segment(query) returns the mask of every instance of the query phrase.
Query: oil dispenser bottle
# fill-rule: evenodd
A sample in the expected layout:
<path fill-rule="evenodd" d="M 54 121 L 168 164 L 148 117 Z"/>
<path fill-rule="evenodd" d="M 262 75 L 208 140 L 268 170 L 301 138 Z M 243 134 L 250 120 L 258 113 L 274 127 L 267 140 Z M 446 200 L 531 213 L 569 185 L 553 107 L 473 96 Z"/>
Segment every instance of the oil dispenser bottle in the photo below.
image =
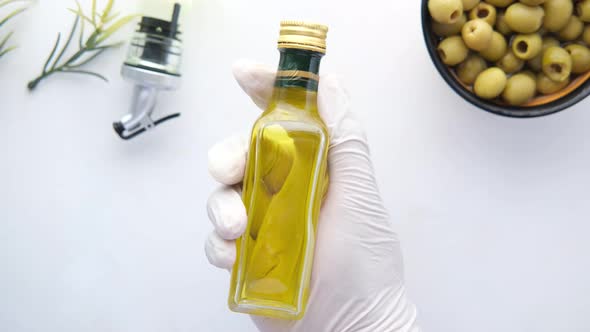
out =
<path fill-rule="evenodd" d="M 181 2 L 175 2 L 163 0 L 153 1 L 144 0 L 145 10 L 151 14 L 141 18 L 138 28 L 131 41 L 127 58 L 122 66 L 121 73 L 124 78 L 134 84 L 133 94 L 130 112 L 119 121 L 113 124 L 114 130 L 121 138 L 126 140 L 131 139 L 167 121 L 179 117 L 180 113 L 171 114 L 156 120 L 151 117 L 155 111 L 159 91 L 174 90 L 180 86 L 181 80 L 180 68 L 182 55 L 182 43 L 180 37 Z"/>

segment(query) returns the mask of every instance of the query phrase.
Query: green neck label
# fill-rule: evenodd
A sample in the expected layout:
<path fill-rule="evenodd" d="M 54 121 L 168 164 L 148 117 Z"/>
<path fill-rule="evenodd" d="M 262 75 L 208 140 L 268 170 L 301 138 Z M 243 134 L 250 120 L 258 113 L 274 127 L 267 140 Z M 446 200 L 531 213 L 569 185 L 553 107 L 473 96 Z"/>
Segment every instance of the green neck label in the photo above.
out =
<path fill-rule="evenodd" d="M 310 91 L 317 91 L 319 82 L 319 72 L 321 59 L 323 55 L 317 52 L 295 49 L 281 49 L 281 57 L 275 85 L 277 87 L 299 87 L 304 88 Z"/>

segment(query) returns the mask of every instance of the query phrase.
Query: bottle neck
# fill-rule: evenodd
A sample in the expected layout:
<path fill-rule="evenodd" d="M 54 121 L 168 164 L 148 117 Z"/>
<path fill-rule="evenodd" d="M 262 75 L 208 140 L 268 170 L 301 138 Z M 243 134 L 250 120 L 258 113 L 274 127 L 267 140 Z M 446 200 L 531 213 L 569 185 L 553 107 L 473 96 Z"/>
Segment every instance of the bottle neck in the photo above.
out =
<path fill-rule="evenodd" d="M 273 98 L 277 103 L 285 103 L 308 109 L 315 109 L 317 106 L 317 94 L 319 82 L 319 76 L 320 64 L 323 54 L 317 52 L 295 49 L 280 49 L 281 55 L 275 85 L 275 90 Z"/>

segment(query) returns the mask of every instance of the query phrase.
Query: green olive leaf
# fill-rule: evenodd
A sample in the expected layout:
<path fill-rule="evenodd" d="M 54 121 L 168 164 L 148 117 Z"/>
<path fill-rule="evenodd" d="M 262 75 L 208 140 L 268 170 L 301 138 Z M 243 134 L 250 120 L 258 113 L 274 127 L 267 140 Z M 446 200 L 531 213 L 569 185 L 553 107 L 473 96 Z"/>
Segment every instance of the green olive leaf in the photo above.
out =
<path fill-rule="evenodd" d="M 107 19 L 108 18 L 114 4 L 114 0 L 109 0 L 103 11 L 101 18 L 102 23 L 106 23 Z"/>
<path fill-rule="evenodd" d="M 81 67 L 91 62 L 109 49 L 116 48 L 124 43 L 111 43 L 107 44 L 104 42 L 125 25 L 132 21 L 138 15 L 131 15 L 122 17 L 117 19 L 118 13 L 112 14 L 115 0 L 108 0 L 103 11 L 99 14 L 96 9 L 97 5 L 97 0 L 92 0 L 92 11 L 89 15 L 85 14 L 80 3 L 76 0 L 77 9 L 67 9 L 76 15 L 75 19 L 65 43 L 60 43 L 61 39 L 61 33 L 58 33 L 58 37 L 40 75 L 27 84 L 28 90 L 33 91 L 39 84 L 39 83 L 55 73 L 61 73 L 80 74 L 92 76 L 108 82 L 107 78 L 96 72 L 83 69 Z M 71 45 L 75 35 L 79 29 L 78 42 L 79 49 L 75 52 L 67 59 L 62 60 Z M 85 31 L 88 22 L 93 27 L 89 31 Z M 18 0 L 4 0 L 0 4 L 9 1 L 20 1 Z M 115 22 L 107 26 L 105 26 L 115 19 Z M 85 32 L 89 33 L 88 37 L 85 37 Z"/>
<path fill-rule="evenodd" d="M 104 19 L 103 20 L 103 24 L 107 24 L 119 16 L 120 16 L 120 12 L 117 12 L 109 16 Z"/>
<path fill-rule="evenodd" d="M 103 31 L 102 33 L 96 41 L 96 45 L 99 45 L 124 26 L 129 23 L 137 17 L 137 15 L 130 15 L 121 18 L 114 23 Z"/>
<path fill-rule="evenodd" d="M 0 20 L 0 27 L 17 15 L 23 12 L 28 8 L 24 7 L 15 10 L 8 14 L 4 19 Z"/>
<path fill-rule="evenodd" d="M 13 31 L 12 31 L 8 33 L 8 35 L 3 38 L 1 42 L 0 40 L 0 51 L 4 48 L 6 44 L 13 34 Z"/>
<path fill-rule="evenodd" d="M 5 1 L 0 1 L 0 8 L 1 8 L 12 3 L 23 2 L 29 2 L 29 0 L 3 0 Z"/>
<path fill-rule="evenodd" d="M 92 20 L 82 13 L 76 10 L 69 8 L 67 9 L 81 18 L 85 21 L 90 22 L 88 23 L 93 24 Z"/>
<path fill-rule="evenodd" d="M 61 38 L 61 33 L 58 33 L 58 36 L 54 46 L 48 58 L 47 59 L 43 68 L 43 73 L 46 73 L 48 70 L 49 65 L 55 54 L 59 46 Z"/>
<path fill-rule="evenodd" d="M 96 0 L 92 0 L 92 9 L 91 16 L 93 24 L 97 25 L 96 24 L 96 14 L 97 16 L 96 7 Z"/>
<path fill-rule="evenodd" d="M 69 46 L 75 34 L 76 29 L 80 20 L 80 16 L 76 16 L 76 18 L 73 25 L 67 40 L 61 51 L 55 59 L 53 67 L 55 67 L 59 62 L 63 56 L 65 52 Z"/>
<path fill-rule="evenodd" d="M 79 48 L 81 49 L 83 48 L 85 43 L 84 42 L 84 37 L 85 23 L 85 19 L 82 19 L 81 21 L 81 25 L 79 35 Z"/>
<path fill-rule="evenodd" d="M 88 22 L 93 26 L 95 27 L 96 26 L 92 19 L 91 19 L 83 13 L 82 7 L 81 7 L 80 3 L 76 0 L 77 10 L 71 9 L 73 8 L 68 8 L 68 10 L 80 17 L 84 20 Z"/>
<path fill-rule="evenodd" d="M 9 52 L 14 50 L 17 49 L 17 46 L 12 46 L 10 47 L 9 47 L 3 50 L 0 50 L 0 58 Z"/>

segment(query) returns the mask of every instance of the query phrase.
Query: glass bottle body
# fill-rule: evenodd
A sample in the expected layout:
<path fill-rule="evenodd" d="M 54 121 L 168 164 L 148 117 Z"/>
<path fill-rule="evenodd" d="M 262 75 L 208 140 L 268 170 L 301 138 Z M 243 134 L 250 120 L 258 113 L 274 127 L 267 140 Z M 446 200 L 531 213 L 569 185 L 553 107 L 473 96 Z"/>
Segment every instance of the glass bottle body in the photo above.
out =
<path fill-rule="evenodd" d="M 230 308 L 234 311 L 285 319 L 298 319 L 303 316 L 308 298 L 319 210 L 328 185 L 327 166 L 327 152 L 329 144 L 328 132 L 318 113 L 317 106 L 317 75 L 321 55 L 314 52 L 283 49 L 275 90 L 269 107 L 255 123 L 252 133 L 243 191 L 243 198 L 248 215 L 248 225 L 244 234 L 237 242 L 237 252 L 236 263 L 233 269 L 229 301 Z"/>

